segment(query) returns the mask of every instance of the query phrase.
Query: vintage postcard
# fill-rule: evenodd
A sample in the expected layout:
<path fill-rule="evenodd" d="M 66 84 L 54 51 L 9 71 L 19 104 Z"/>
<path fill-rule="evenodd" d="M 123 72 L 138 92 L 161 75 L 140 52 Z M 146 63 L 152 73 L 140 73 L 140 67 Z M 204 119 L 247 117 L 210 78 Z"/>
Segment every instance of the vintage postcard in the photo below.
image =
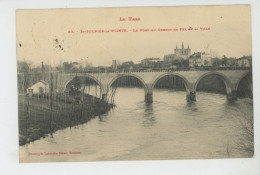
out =
<path fill-rule="evenodd" d="M 88 161 L 145 160 L 207 159 L 230 158 L 250 158 L 254 156 L 252 56 L 250 5 L 228 5 L 224 6 L 151 7 L 109 8 L 16 10 L 18 98 L 19 141 L 19 162 L 53 162 Z"/>

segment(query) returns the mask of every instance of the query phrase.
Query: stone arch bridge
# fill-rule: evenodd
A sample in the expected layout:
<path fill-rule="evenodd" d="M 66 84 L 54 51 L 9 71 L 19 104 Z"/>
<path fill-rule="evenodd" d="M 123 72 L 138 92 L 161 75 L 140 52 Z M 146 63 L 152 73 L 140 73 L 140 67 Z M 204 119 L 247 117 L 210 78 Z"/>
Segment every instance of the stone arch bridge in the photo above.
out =
<path fill-rule="evenodd" d="M 144 90 L 144 96 L 145 102 L 149 103 L 153 103 L 153 91 L 154 87 L 158 80 L 168 75 L 174 75 L 180 77 L 184 82 L 186 88 L 187 100 L 190 101 L 196 101 L 196 90 L 197 86 L 201 79 L 208 75 L 219 75 L 225 84 L 227 97 L 230 100 L 236 100 L 236 94 L 239 82 L 247 75 L 252 73 L 250 70 L 218 70 L 216 71 L 184 71 L 162 72 L 135 72 L 113 73 L 57 73 L 56 80 L 56 86 L 57 92 L 65 92 L 67 84 L 77 76 L 80 77 L 87 77 L 94 80 L 100 87 L 100 91 L 102 99 L 106 100 L 109 90 L 114 81 L 121 77 L 128 76 L 136 77 L 142 83 Z"/>

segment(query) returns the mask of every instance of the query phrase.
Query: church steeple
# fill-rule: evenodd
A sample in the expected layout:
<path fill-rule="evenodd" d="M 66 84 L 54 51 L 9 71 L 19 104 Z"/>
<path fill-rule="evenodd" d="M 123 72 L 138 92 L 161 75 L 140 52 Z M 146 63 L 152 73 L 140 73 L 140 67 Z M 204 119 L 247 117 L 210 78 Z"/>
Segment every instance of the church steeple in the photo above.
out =
<path fill-rule="evenodd" d="M 182 49 L 184 49 L 184 46 L 182 41 Z"/>
<path fill-rule="evenodd" d="M 177 47 L 177 43 L 176 45 L 176 49 L 179 49 Z"/>

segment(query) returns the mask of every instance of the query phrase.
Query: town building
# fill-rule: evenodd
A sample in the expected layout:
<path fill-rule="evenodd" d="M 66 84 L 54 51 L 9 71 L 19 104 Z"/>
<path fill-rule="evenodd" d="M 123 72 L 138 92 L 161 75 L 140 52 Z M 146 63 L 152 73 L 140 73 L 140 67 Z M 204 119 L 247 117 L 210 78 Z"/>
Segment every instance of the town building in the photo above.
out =
<path fill-rule="evenodd" d="M 142 60 L 141 59 L 141 64 L 144 65 L 148 66 L 149 65 L 153 63 L 161 61 L 160 60 L 160 58 L 146 58 Z"/>
<path fill-rule="evenodd" d="M 237 66 L 240 67 L 251 67 L 252 63 L 252 57 L 250 56 L 246 56 L 242 57 L 238 59 L 237 60 Z"/>
<path fill-rule="evenodd" d="M 189 65 L 190 67 L 205 66 L 212 66 L 213 62 L 212 61 L 212 56 L 210 54 L 203 52 L 195 52 L 194 54 L 190 55 L 189 60 Z"/>
<path fill-rule="evenodd" d="M 39 95 L 49 93 L 49 84 L 43 80 L 40 80 L 40 81 L 32 85 L 31 87 L 27 88 L 27 94 L 32 95 L 37 94 L 41 94 Z"/>
<path fill-rule="evenodd" d="M 237 62 L 237 59 L 235 58 L 231 58 L 233 57 L 227 59 L 227 66 L 231 67 L 236 66 Z"/>
<path fill-rule="evenodd" d="M 201 55 L 201 64 L 204 66 L 212 66 L 212 58 L 211 54 L 210 54 L 203 52 L 199 55 Z"/>
<path fill-rule="evenodd" d="M 120 61 L 118 60 L 112 60 L 112 68 L 113 70 L 117 70 L 118 66 L 120 65 Z"/>
<path fill-rule="evenodd" d="M 172 54 L 164 55 L 164 62 L 172 62 L 177 59 L 188 59 L 191 54 L 191 49 L 189 48 L 189 44 L 185 50 L 185 48 L 183 43 L 182 42 L 182 47 L 180 48 L 178 48 L 177 44 L 176 47 L 174 50 L 174 54 Z"/>
<path fill-rule="evenodd" d="M 169 63 L 173 62 L 176 58 L 177 59 L 176 55 L 174 54 L 167 54 L 169 55 L 164 55 L 164 59 L 163 57 L 164 62 Z"/>
<path fill-rule="evenodd" d="M 191 54 L 191 49 L 189 48 L 189 44 L 186 50 L 184 47 L 184 45 L 182 42 L 182 46 L 179 50 L 177 46 L 177 44 L 175 49 L 174 52 L 176 56 L 184 59 L 188 59 Z"/>

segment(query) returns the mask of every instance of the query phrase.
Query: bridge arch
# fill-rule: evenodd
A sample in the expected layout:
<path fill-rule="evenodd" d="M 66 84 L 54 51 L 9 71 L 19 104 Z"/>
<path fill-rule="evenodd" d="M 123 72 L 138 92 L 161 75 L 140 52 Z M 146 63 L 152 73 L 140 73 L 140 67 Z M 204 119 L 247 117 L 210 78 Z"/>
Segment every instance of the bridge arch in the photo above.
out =
<path fill-rule="evenodd" d="M 147 103 L 147 94 L 149 90 L 147 85 L 143 79 L 144 78 L 139 77 L 138 75 L 132 74 L 119 74 L 117 75 L 108 83 L 107 88 L 109 88 L 111 88 L 114 82 L 120 78 L 123 77 L 133 77 L 137 79 L 139 81 L 140 81 L 143 87 L 145 96 L 145 100 Z M 108 91 L 110 90 L 107 89 L 106 94 L 106 95 L 104 94 L 101 95 L 105 97 L 103 97 L 101 98 L 106 99 L 106 96 L 108 95 Z"/>
<path fill-rule="evenodd" d="M 243 79 L 244 78 L 249 75 L 249 76 L 252 75 L 252 72 L 247 72 L 243 74 L 239 79 L 236 84 L 235 88 L 236 92 L 238 89 L 238 87 L 240 83 Z"/>
<path fill-rule="evenodd" d="M 86 77 L 95 81 L 99 86 L 101 89 L 101 83 L 98 79 L 91 75 L 87 74 L 83 75 L 76 75 L 74 76 L 64 83 L 63 88 L 64 92 L 66 90 L 67 86 L 76 76 L 86 78 Z"/>
<path fill-rule="evenodd" d="M 182 79 L 185 85 L 186 91 L 190 91 L 189 90 L 191 86 L 190 82 L 182 75 L 181 75 L 177 73 L 172 72 L 168 72 L 168 73 L 163 74 L 157 77 L 152 84 L 151 89 L 154 89 L 154 87 L 159 80 L 164 77 L 171 75 L 179 77 Z"/>
<path fill-rule="evenodd" d="M 194 86 L 194 91 L 196 91 L 198 85 L 201 80 L 205 77 L 209 75 L 217 75 L 221 78 L 224 83 L 226 88 L 226 92 L 227 94 L 231 94 L 232 93 L 232 89 L 231 86 L 232 88 L 231 82 L 225 75 L 219 72 L 213 71 L 209 72 L 208 72 L 199 77 Z"/>
<path fill-rule="evenodd" d="M 128 77 L 126 76 L 130 77 L 134 77 L 138 79 L 141 83 L 142 84 L 145 91 L 146 91 L 148 87 L 147 86 L 147 85 L 143 79 L 137 75 L 133 74 L 119 74 L 116 76 L 109 82 L 108 87 L 110 88 L 115 81 L 122 77 Z"/>
<path fill-rule="evenodd" d="M 253 86 L 252 73 L 250 72 L 246 72 L 248 73 L 245 73 L 239 77 L 238 81 L 236 82 L 235 89 L 236 95 L 239 97 L 243 97 L 241 98 L 246 97 L 253 98 Z"/>

